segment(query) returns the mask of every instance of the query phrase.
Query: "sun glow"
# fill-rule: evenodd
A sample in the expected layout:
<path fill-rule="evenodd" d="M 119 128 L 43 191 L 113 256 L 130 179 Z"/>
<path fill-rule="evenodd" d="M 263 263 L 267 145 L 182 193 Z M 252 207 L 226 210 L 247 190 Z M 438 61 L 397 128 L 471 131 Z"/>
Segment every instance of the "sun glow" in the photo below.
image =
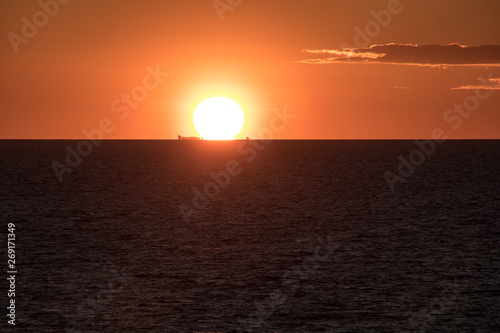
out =
<path fill-rule="evenodd" d="M 212 97 L 201 102 L 196 108 L 194 112 L 193 119 L 194 125 L 199 134 L 206 140 L 232 140 L 242 129 L 244 121 L 244 114 L 242 109 L 239 104 L 229 98 L 221 97 Z"/>

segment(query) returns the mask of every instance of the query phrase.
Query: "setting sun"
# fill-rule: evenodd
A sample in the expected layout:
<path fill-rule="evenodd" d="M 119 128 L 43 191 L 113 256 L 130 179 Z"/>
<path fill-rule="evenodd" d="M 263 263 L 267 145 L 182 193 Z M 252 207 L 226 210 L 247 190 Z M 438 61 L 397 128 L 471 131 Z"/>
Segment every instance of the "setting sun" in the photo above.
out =
<path fill-rule="evenodd" d="M 193 119 L 194 125 L 199 134 L 206 140 L 232 140 L 242 129 L 244 121 L 244 114 L 242 109 L 239 104 L 229 98 L 221 97 L 214 97 L 202 101 L 196 108 L 194 112 Z"/>
<path fill-rule="evenodd" d="M 1 332 L 269 332 L 500 332 L 500 57 L 500 0 L 294 0 L 288 1 L 212 0 L 78 1 L 62 0 L 0 1 L 0 197 L 0 232 L 7 246 L 3 246 L 3 319 Z"/>

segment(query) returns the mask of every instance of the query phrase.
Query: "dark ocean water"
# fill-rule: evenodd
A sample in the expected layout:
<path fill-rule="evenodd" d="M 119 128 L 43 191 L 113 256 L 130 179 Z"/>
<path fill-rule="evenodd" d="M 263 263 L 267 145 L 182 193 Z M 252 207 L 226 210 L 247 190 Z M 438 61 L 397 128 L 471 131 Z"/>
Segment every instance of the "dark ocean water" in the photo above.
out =
<path fill-rule="evenodd" d="M 398 174 L 399 156 L 406 158 L 418 148 L 413 141 L 274 141 L 267 144 L 242 142 L 134 141 L 104 141 L 80 161 L 70 160 L 75 167 L 59 181 L 51 165 L 54 160 L 65 165 L 66 146 L 76 149 L 80 141 L 0 141 L 0 208 L 2 247 L 7 271 L 7 223 L 15 223 L 16 240 L 16 327 L 7 324 L 7 272 L 2 279 L 2 332 L 260 332 L 500 332 L 500 141 L 449 141 L 437 145 L 429 156 L 413 153 L 414 170 L 402 169 L 407 174 L 391 189 L 384 175 L 388 171 Z"/>

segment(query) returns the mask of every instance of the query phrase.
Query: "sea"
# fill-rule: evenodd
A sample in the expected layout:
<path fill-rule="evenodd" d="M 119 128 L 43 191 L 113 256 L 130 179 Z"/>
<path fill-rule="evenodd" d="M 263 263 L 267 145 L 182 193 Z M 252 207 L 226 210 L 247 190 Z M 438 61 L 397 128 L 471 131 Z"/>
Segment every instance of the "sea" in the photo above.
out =
<path fill-rule="evenodd" d="M 0 332 L 425 332 L 500 332 L 500 140 L 449 140 L 442 142 L 415 140 L 276 140 L 269 141 L 111 140 L 98 141 L 62 140 L 1 140 L 0 145 L 0 211 L 3 266 L 1 298 L 2 318 Z"/>

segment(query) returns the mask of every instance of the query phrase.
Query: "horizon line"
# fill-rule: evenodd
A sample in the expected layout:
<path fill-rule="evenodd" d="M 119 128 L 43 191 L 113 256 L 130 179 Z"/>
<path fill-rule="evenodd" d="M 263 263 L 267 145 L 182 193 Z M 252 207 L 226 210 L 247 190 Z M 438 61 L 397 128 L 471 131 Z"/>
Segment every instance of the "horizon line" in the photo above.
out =
<path fill-rule="evenodd" d="M 196 142 L 220 142 L 243 141 L 400 141 L 423 140 L 434 140 L 431 138 L 360 138 L 356 139 L 350 138 L 302 138 L 266 139 L 242 139 L 220 140 L 210 140 L 206 139 L 202 140 L 190 140 L 168 139 L 142 139 L 119 138 L 115 139 L 102 139 L 99 141 L 163 141 Z M 0 141 L 95 141 L 85 138 L 0 138 Z M 500 138 L 449 138 L 444 141 L 448 141 L 450 140 L 455 141 L 492 140 L 500 140 Z"/>

